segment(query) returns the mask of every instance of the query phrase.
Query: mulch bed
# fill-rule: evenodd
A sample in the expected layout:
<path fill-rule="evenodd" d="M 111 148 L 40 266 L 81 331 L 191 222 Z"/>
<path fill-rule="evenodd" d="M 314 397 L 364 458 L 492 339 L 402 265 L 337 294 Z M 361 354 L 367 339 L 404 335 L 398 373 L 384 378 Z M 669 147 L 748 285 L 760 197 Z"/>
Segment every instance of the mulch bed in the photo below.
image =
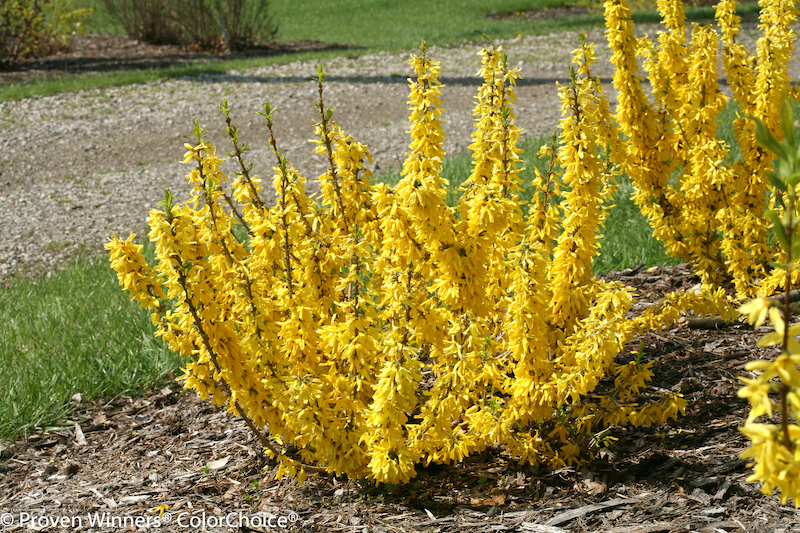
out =
<path fill-rule="evenodd" d="M 649 533 L 800 531 L 800 513 L 759 492 L 760 486 L 745 481 L 750 469 L 738 456 L 748 443 L 737 429 L 746 417 L 747 403 L 736 396 L 745 363 L 759 356 L 753 347 L 760 332 L 742 325 L 716 330 L 689 329 L 684 323 L 668 331 L 649 334 L 627 348 L 627 352 L 641 350 L 647 359 L 657 359 L 653 389 L 681 391 L 691 403 L 685 416 L 662 427 L 613 429 L 618 441 L 600 451 L 597 461 L 588 468 L 550 471 L 542 467 L 516 464 L 491 452 L 466 460 L 463 464 L 427 467 L 407 486 L 386 487 L 324 475 L 311 475 L 306 483 L 274 480 L 275 465 L 261 454 L 260 445 L 241 421 L 172 384 L 142 398 L 118 397 L 87 404 L 76 397 L 78 412 L 58 427 L 21 439 L 1 453 L 5 459 L 0 465 L 0 512 L 11 512 L 9 532 L 20 530 L 20 516 L 83 517 L 81 528 L 31 527 L 46 531 L 120 531 L 124 528 L 89 526 L 87 516 L 156 518 L 159 506 L 168 505 L 169 523 L 163 515 L 158 531 L 182 531 L 194 519 L 192 530 L 225 531 L 274 531 L 281 516 L 286 530 L 299 531 L 407 532 L 495 531 Z M 656 301 L 667 291 L 692 289 L 698 282 L 685 265 L 610 273 L 604 277 L 623 281 L 638 290 L 638 310 Z M 240 513 L 252 520 L 239 529 L 218 526 L 219 516 L 231 516 L 238 526 Z M 271 516 L 273 528 L 264 524 Z"/>

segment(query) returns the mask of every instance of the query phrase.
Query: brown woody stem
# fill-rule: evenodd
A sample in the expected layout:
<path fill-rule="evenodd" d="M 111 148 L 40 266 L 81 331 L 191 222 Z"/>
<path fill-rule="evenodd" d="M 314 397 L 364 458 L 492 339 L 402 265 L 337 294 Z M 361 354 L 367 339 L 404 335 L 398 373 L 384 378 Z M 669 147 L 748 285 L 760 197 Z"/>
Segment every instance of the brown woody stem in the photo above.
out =
<path fill-rule="evenodd" d="M 343 224 L 346 232 L 350 233 L 344 208 L 342 194 L 337 175 L 336 168 L 333 158 L 333 148 L 329 136 L 329 123 L 325 111 L 323 99 L 323 87 L 321 79 L 318 83 L 319 99 L 318 107 L 321 115 L 322 137 L 326 148 L 331 176 L 331 180 L 336 194 L 338 206 L 341 214 Z"/>
<path fill-rule="evenodd" d="M 783 229 L 786 233 L 787 242 L 786 257 L 786 274 L 784 296 L 784 329 L 783 350 L 787 350 L 789 342 L 789 325 L 791 317 L 791 300 L 790 296 L 791 288 L 791 271 L 794 258 L 792 256 L 792 244 L 794 229 L 793 215 L 794 207 L 794 202 L 790 201 L 787 209 L 788 221 L 787 227 Z M 784 445 L 789 451 L 793 450 L 792 442 L 789 432 L 789 425 L 788 404 L 787 397 L 789 392 L 789 388 L 786 384 L 782 383 L 779 390 L 780 394 L 781 428 L 783 437 Z"/>

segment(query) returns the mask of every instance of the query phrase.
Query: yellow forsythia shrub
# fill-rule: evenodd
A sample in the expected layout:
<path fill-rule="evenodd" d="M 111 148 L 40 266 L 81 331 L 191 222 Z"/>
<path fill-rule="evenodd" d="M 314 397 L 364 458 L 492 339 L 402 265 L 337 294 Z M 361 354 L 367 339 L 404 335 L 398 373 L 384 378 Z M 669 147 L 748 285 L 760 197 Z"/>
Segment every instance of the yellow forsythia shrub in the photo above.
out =
<path fill-rule="evenodd" d="M 268 206 L 260 199 L 264 185 L 245 160 L 225 103 L 222 107 L 240 170 L 231 183 L 220 167 L 221 159 L 196 127 L 196 143 L 185 146 L 193 199 L 178 206 L 167 193 L 162 210 L 151 210 L 149 239 L 155 244 L 156 262 L 150 266 L 141 258 L 141 245 L 114 237 L 107 246 L 121 283 L 151 314 L 159 335 L 186 358 L 185 386 L 240 415 L 281 463 L 278 475 L 304 475 L 311 469 L 390 483 L 407 482 L 420 464 L 456 462 L 490 447 L 521 461 L 541 461 L 553 466 L 585 462 L 609 425 L 660 423 L 683 412 L 686 402 L 678 395 L 668 395 L 650 404 L 635 403 L 652 375 L 650 362 L 615 363 L 615 357 L 638 331 L 674 322 L 680 310 L 714 311 L 720 298 L 685 294 L 634 319 L 626 318 L 632 294 L 625 286 L 595 279 L 592 269 L 616 169 L 606 156 L 606 146 L 619 143 L 599 84 L 590 75 L 594 49 L 584 44 L 575 52 L 576 73 L 560 90 L 563 114 L 559 144 L 542 152 L 552 158 L 550 172 L 536 177 L 537 193 L 529 206 L 520 201 L 519 129 L 514 116 L 516 70 L 510 70 L 500 49 L 481 51 L 483 84 L 477 95 L 472 171 L 462 185 L 463 196 L 454 208 L 444 202 L 449 185 L 441 176 L 443 158 L 439 66 L 423 54 L 410 60 L 416 76 L 410 83 L 410 146 L 398 185 L 375 184 L 368 168 L 369 150 L 337 127 L 323 101 L 321 69 L 317 149 L 331 164 L 319 179 L 321 196 L 308 198 L 304 178 L 279 152 L 273 137 L 275 206 Z M 605 394 L 593 394 L 604 378 L 615 385 Z M 264 114 L 272 131 L 273 109 L 267 103 Z"/>
<path fill-rule="evenodd" d="M 736 39 L 741 30 L 734 0 L 721 0 L 716 7 L 717 32 L 712 25 L 693 25 L 688 41 L 682 0 L 657 0 L 665 29 L 658 34 L 658 45 L 647 38 L 634 38 L 629 4 L 624 0 L 606 0 L 605 9 L 608 41 L 615 70 L 613 82 L 619 93 L 615 120 L 626 139 L 611 156 L 634 181 L 637 190 L 634 200 L 672 256 L 693 262 L 706 287 L 717 287 L 731 280 L 740 298 L 753 296 L 758 290 L 769 295 L 784 286 L 782 272 L 772 272 L 767 265 L 781 253 L 768 239 L 769 224 L 763 215 L 767 200 L 767 174 L 772 171 L 772 156 L 756 142 L 754 123 L 745 117 L 757 117 L 776 135 L 782 93 L 787 90 L 790 79 L 786 69 L 794 47 L 797 10 L 793 0 L 760 0 L 760 30 L 763 31 L 753 55 Z M 733 122 L 740 157 L 732 157 L 732 147 L 717 137 L 718 114 L 731 101 L 738 105 L 739 115 Z M 648 97 L 638 73 L 637 55 L 643 56 L 653 98 Z M 722 92 L 719 81 L 720 65 L 727 76 L 731 99 Z M 721 66 L 718 50 L 721 44 Z"/>

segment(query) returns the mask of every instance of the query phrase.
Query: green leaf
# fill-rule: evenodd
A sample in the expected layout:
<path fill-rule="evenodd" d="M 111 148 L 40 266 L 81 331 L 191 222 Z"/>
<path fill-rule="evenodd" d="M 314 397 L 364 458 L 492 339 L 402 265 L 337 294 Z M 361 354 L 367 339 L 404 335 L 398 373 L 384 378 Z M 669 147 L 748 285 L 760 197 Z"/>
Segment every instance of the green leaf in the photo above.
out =
<path fill-rule="evenodd" d="M 173 205 L 173 197 L 172 192 L 165 188 L 164 195 L 164 200 L 157 202 L 157 205 L 164 207 L 165 212 L 169 221 L 173 219 L 172 209 Z"/>
<path fill-rule="evenodd" d="M 792 175 L 794 171 L 793 161 L 786 157 L 780 157 L 778 161 L 778 167 L 780 175 L 784 179 L 788 176 Z M 794 158 L 792 155 L 792 159 Z"/>
<path fill-rule="evenodd" d="M 766 218 L 772 223 L 772 231 L 784 250 L 786 250 L 788 245 L 786 235 L 786 230 L 782 221 L 778 213 L 773 210 L 766 210 L 765 213 Z"/>
<path fill-rule="evenodd" d="M 795 150 L 795 154 L 796 158 L 800 159 L 800 145 L 799 143 Z"/>
<path fill-rule="evenodd" d="M 787 183 L 776 174 L 771 172 L 767 173 L 767 177 L 771 185 L 776 189 L 781 192 L 786 192 L 787 188 Z"/>
<path fill-rule="evenodd" d="M 782 263 L 774 261 L 769 261 L 768 263 L 771 267 L 783 270 L 786 270 L 786 265 Z"/>
<path fill-rule="evenodd" d="M 202 129 L 199 125 L 199 121 L 194 121 L 194 123 L 193 132 L 195 136 L 198 143 L 202 142 L 202 134 L 203 130 Z"/>
<path fill-rule="evenodd" d="M 780 121 L 782 130 L 790 148 L 794 148 L 795 144 L 794 125 L 792 113 L 792 109 L 784 90 Z"/>
<path fill-rule="evenodd" d="M 266 118 L 267 122 L 271 124 L 272 120 L 272 115 L 274 111 L 275 110 L 270 103 L 271 102 L 265 102 L 264 107 L 264 113 L 258 112 L 258 114 Z"/>
<path fill-rule="evenodd" d="M 785 178 L 786 183 L 791 187 L 796 187 L 799 182 L 800 184 L 800 172 L 796 172 Z"/>
<path fill-rule="evenodd" d="M 766 127 L 761 120 L 755 117 L 750 117 L 755 121 L 756 129 L 756 138 L 760 146 L 771 151 L 777 155 L 777 156 L 787 158 L 787 155 L 783 146 L 782 147 Z"/>

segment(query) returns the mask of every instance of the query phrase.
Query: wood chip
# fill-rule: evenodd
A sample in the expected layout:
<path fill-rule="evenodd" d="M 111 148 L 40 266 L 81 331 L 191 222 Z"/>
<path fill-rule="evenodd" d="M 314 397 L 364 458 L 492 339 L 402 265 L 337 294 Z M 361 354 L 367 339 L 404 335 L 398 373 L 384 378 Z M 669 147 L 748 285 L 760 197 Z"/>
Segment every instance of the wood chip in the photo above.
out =
<path fill-rule="evenodd" d="M 113 498 L 103 498 L 101 501 L 107 505 L 110 509 L 116 509 L 120 505 L 115 502 Z"/>
<path fill-rule="evenodd" d="M 88 444 L 84 434 L 79 424 L 77 422 L 74 427 L 75 437 L 75 442 L 76 446 L 85 446 Z"/>
<path fill-rule="evenodd" d="M 712 500 L 715 501 L 722 500 L 730 487 L 731 487 L 732 483 L 729 479 L 725 479 L 716 493 L 712 496 Z"/>
<path fill-rule="evenodd" d="M 230 456 L 223 457 L 224 458 L 212 461 L 206 464 L 210 470 L 218 470 L 226 466 L 230 460 Z"/>
<path fill-rule="evenodd" d="M 521 531 L 528 533 L 569 533 L 565 530 L 557 527 L 524 522 L 521 525 Z"/>
<path fill-rule="evenodd" d="M 660 522 L 652 524 L 645 524 L 630 526 L 615 527 L 607 532 L 609 533 L 655 533 L 668 532 L 673 530 L 675 525 L 674 523 L 666 522 Z"/>
<path fill-rule="evenodd" d="M 692 329 L 705 329 L 707 330 L 729 328 L 741 323 L 738 321 L 727 321 L 719 317 L 715 317 L 711 318 L 707 317 L 701 317 L 687 316 L 681 318 L 680 322 Z"/>
<path fill-rule="evenodd" d="M 152 497 L 148 494 L 146 495 L 123 496 L 119 500 L 119 504 L 129 504 L 144 501 Z"/>
<path fill-rule="evenodd" d="M 616 498 L 601 503 L 591 504 L 575 509 L 570 510 L 555 516 L 546 522 L 545 525 L 558 525 L 572 520 L 590 513 L 624 505 L 639 503 L 641 499 Z"/>

